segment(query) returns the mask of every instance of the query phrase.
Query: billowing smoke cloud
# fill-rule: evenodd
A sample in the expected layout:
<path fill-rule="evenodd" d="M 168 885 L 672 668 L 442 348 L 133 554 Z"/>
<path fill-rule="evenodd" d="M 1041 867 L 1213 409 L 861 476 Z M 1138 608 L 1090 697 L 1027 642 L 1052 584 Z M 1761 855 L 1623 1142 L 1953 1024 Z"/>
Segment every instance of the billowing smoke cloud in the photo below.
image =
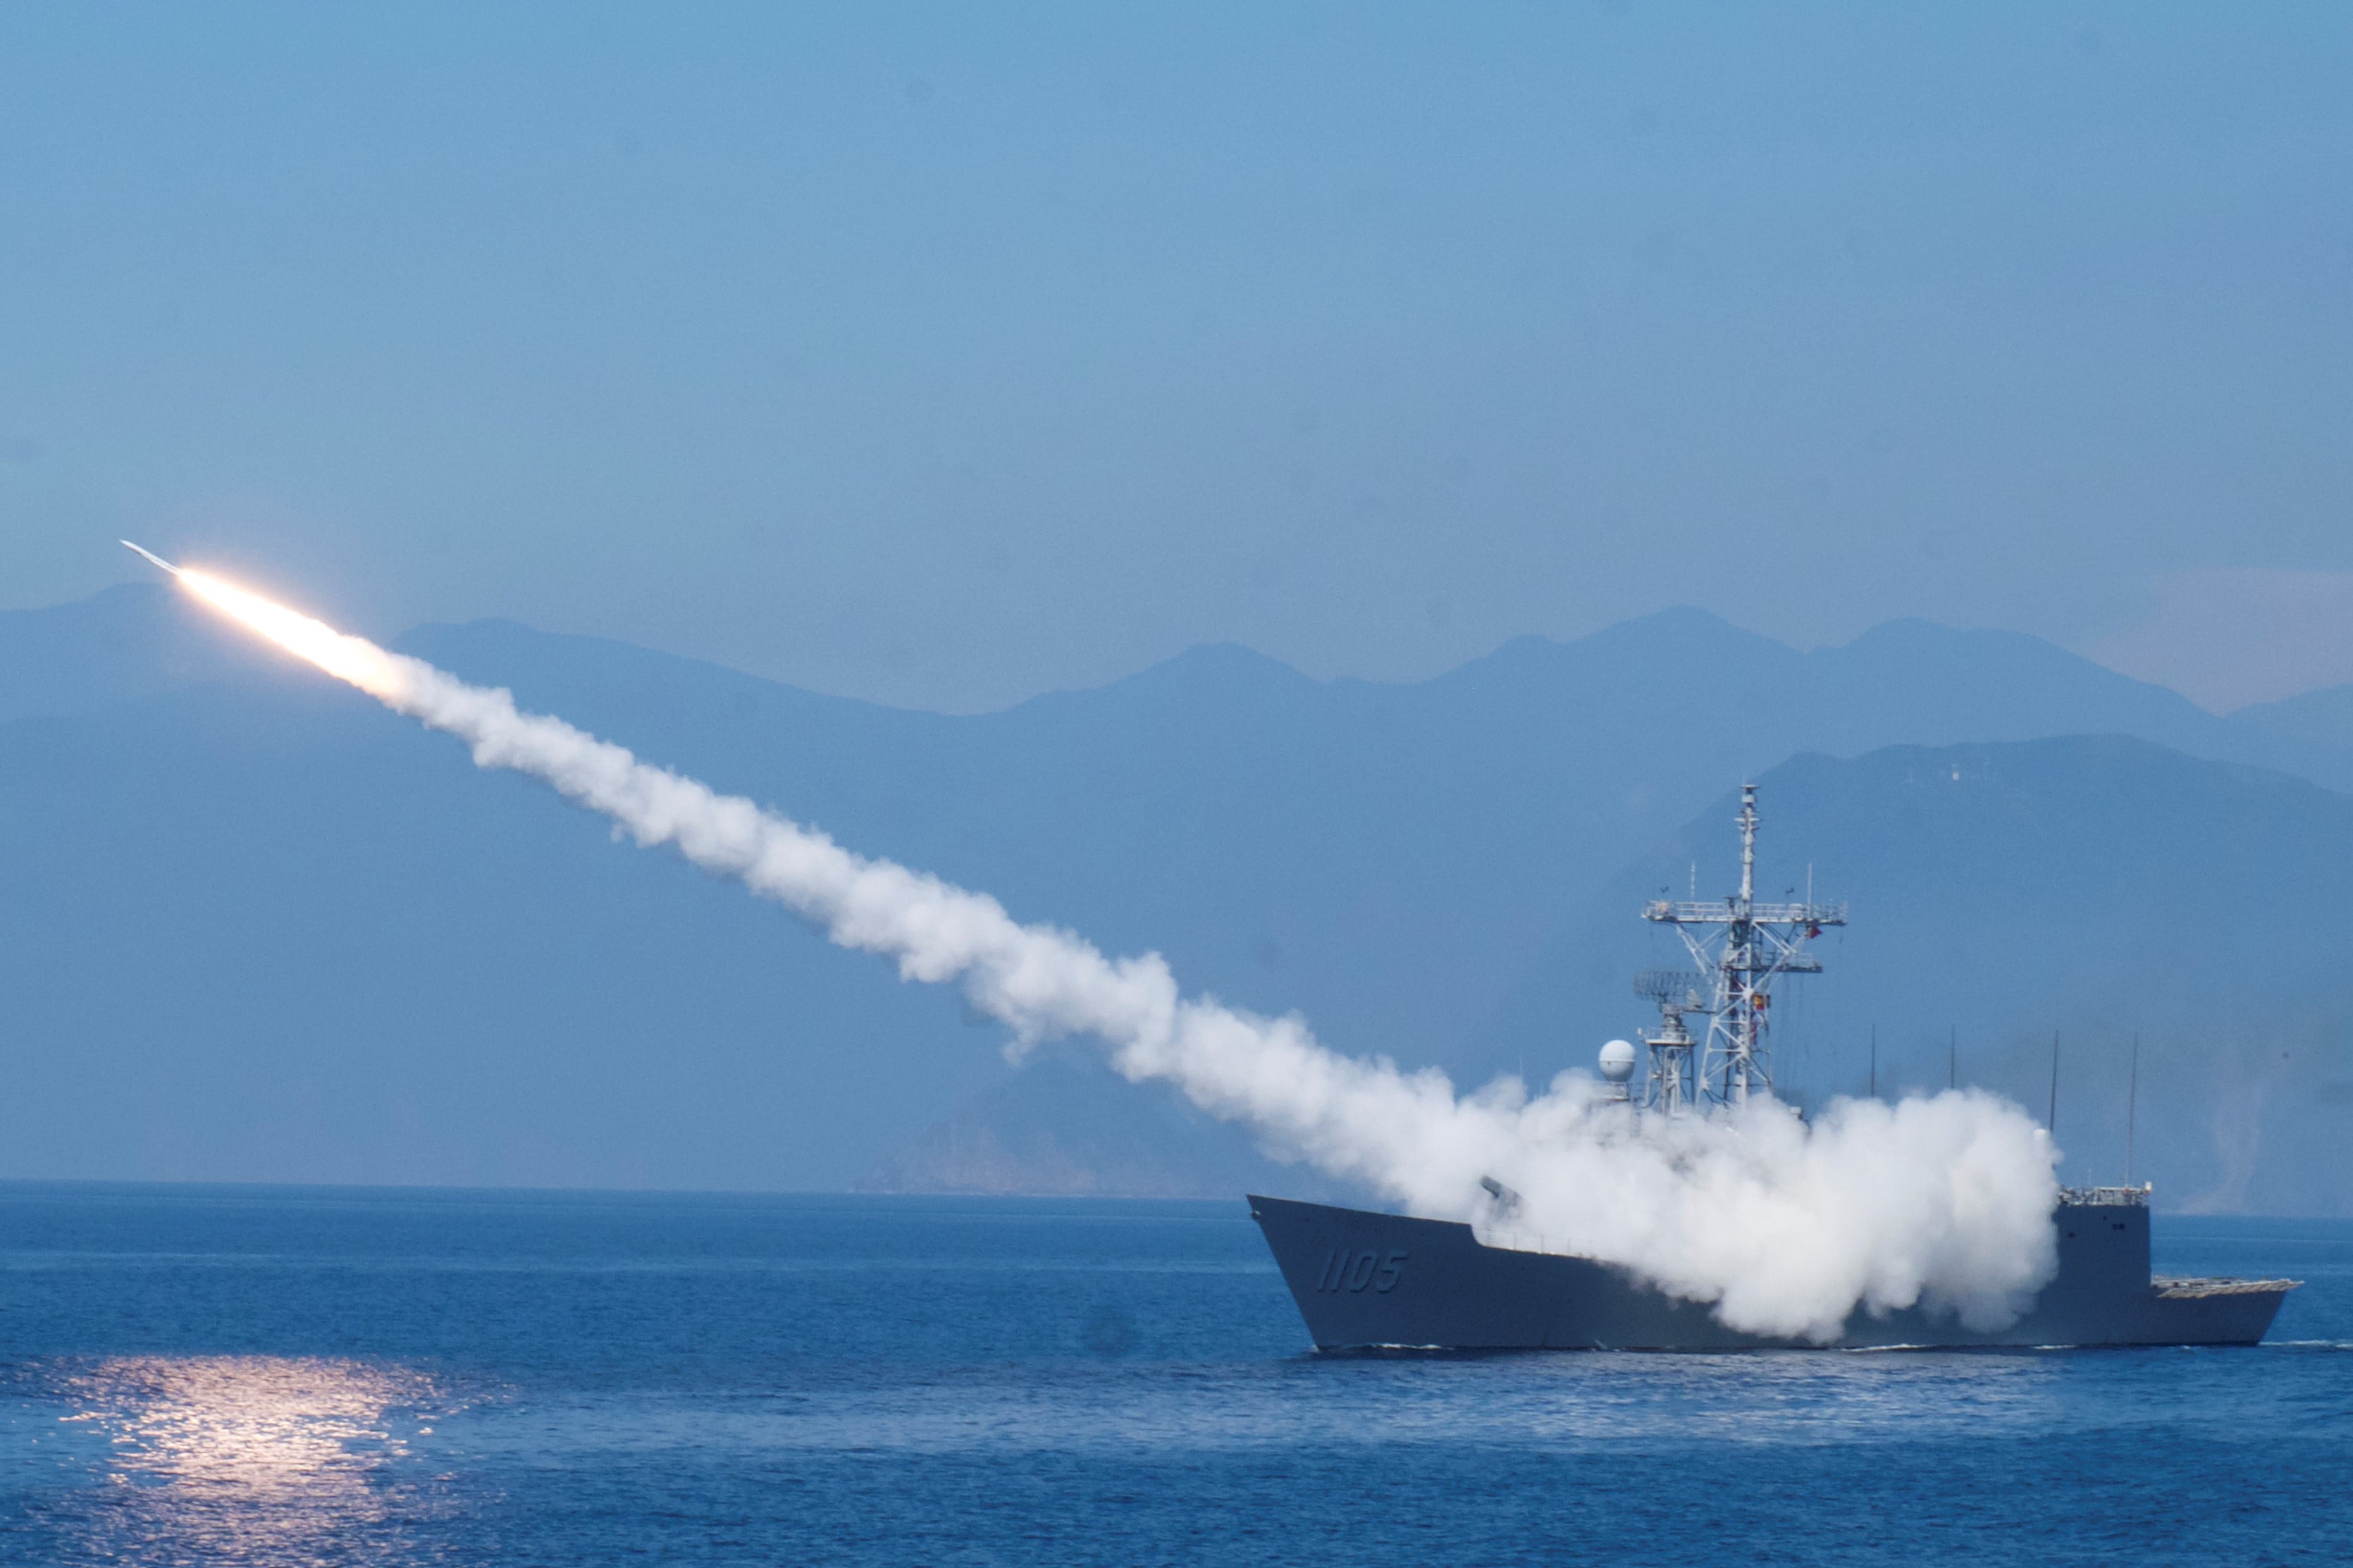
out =
<path fill-rule="evenodd" d="M 852 854 L 818 832 L 659 767 L 553 718 L 519 711 L 508 691 L 480 689 L 191 570 L 181 579 L 202 597 L 392 708 L 466 742 L 479 765 L 524 772 L 613 820 L 642 845 L 663 845 L 792 909 L 842 945 L 894 959 L 903 979 L 960 985 L 974 1006 L 1008 1025 L 1022 1045 L 1071 1034 L 1095 1037 L 1128 1079 L 1168 1082 L 1209 1113 L 1250 1125 L 1275 1154 L 1305 1161 L 1430 1218 L 1486 1218 L 1480 1178 L 1491 1174 L 1523 1195 L 1514 1225 L 1541 1235 L 1547 1246 L 1621 1264 L 1674 1294 L 1713 1303 L 1726 1324 L 1751 1332 L 1831 1340 L 1858 1305 L 1876 1312 L 1924 1303 L 1988 1331 L 2015 1319 L 2055 1269 L 2053 1148 L 2021 1112 L 1981 1093 L 1834 1105 L 1809 1128 L 1769 1100 L 1722 1119 L 1630 1119 L 1580 1074 L 1563 1074 L 1538 1098 L 1510 1077 L 1462 1096 L 1441 1072 L 1341 1056 L 1319 1044 L 1298 1016 L 1268 1019 L 1183 994 L 1158 954 L 1110 959 L 1071 931 L 1016 922 L 995 900 L 901 866 Z"/>

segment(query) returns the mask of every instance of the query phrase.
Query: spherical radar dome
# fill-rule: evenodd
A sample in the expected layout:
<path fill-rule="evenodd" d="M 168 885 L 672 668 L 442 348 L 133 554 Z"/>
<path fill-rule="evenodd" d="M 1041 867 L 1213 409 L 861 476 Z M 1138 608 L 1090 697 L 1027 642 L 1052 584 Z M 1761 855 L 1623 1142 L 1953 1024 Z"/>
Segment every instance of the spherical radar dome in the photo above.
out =
<path fill-rule="evenodd" d="M 1599 1055 L 1599 1070 L 1605 1079 L 1613 1083 L 1624 1083 L 1632 1076 L 1637 1058 L 1634 1047 L 1624 1039 L 1613 1039 L 1605 1044 Z"/>

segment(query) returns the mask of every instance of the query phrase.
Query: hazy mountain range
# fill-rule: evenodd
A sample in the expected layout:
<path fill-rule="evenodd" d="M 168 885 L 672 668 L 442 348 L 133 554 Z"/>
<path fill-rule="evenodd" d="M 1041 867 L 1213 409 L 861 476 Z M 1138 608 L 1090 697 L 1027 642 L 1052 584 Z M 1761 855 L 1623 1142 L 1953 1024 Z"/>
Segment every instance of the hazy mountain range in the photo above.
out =
<path fill-rule="evenodd" d="M 1318 682 L 1239 647 L 1201 647 L 1116 684 L 969 718 L 908 712 L 807 692 L 679 658 L 499 622 L 420 627 L 397 645 L 672 765 L 1124 951 L 1159 948 L 1189 985 L 1264 1011 L 1301 1010 L 1331 1045 L 1480 1079 L 1503 1069 L 1546 1077 L 1647 1021 L 1627 975 L 1677 956 L 1633 912 L 1662 888 L 1721 894 L 1732 872 L 1731 792 L 1759 780 L 1767 882 L 1851 899 L 1853 922 L 1780 1011 L 1781 1079 L 1804 1099 L 1867 1089 L 1875 1028 L 1881 1089 L 1974 1079 L 2047 1110 L 2052 1032 L 2060 1036 L 2059 1132 L 2073 1179 L 2121 1176 L 2134 1034 L 2140 1036 L 2134 1165 L 2171 1203 L 2318 1212 L 2353 1210 L 2353 1181 L 2335 1146 L 2353 1100 L 2353 1052 L 2339 974 L 2353 918 L 2332 896 L 2352 866 L 2353 688 L 2219 716 L 2029 637 L 1902 622 L 1805 654 L 1683 609 L 1564 644 L 1526 637 L 1428 683 Z M 1164 1192 L 1324 1191 L 1164 1096 L 1115 1082 L 1074 1045 L 1016 1073 L 952 994 L 914 987 L 668 857 L 612 844 L 603 825 L 335 685 L 241 644 L 160 588 L 0 616 L 0 1042 L 14 1092 L 0 1102 L 0 1173 L 22 1176 Z"/>

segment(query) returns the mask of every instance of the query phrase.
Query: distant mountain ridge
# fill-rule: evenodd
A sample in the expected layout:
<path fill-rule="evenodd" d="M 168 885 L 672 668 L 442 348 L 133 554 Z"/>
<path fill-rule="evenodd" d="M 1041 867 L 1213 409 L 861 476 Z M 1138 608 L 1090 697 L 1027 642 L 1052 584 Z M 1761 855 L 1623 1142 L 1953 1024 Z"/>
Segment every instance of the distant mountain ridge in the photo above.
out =
<path fill-rule="evenodd" d="M 1100 1134 L 1109 1096 L 1010 1075 L 950 997 L 920 992 L 667 858 L 611 847 L 601 826 L 519 780 L 477 774 L 456 747 L 187 616 L 173 595 L 142 589 L 0 620 L 1 1026 L 26 1091 L 0 1113 L 0 1168 L 11 1173 L 791 1187 L 936 1180 L 987 1133 L 1002 1152 L 965 1162 L 999 1187 L 1023 1185 L 1021 1150 L 1052 1148 L 1033 1179 L 1042 1191 L 1214 1185 L 1246 1152 L 1201 1153 L 1179 1114 L 1148 1162 Z M 1571 644 L 1525 637 L 1426 683 L 1320 682 L 1241 647 L 1204 647 L 1103 689 L 1046 695 L 993 715 L 940 717 L 807 692 L 691 660 L 496 621 L 419 627 L 397 646 L 879 853 L 996 894 L 1019 917 L 1067 924 L 1110 951 L 1163 950 L 1188 985 L 1266 1012 L 1303 1011 L 1335 1047 L 1443 1065 L 1461 1079 L 1585 1062 L 1599 1038 L 1641 1021 L 1595 944 L 1633 872 L 1663 852 L 1704 861 L 1728 788 L 1767 776 L 1769 852 L 1796 851 L 1813 793 L 1873 779 L 1892 810 L 1904 802 L 1874 752 L 2136 735 L 2233 800 L 2263 794 L 2231 764 L 2302 760 L 2306 776 L 2342 787 L 2353 730 L 2327 693 L 2224 718 L 2028 637 L 1894 622 L 1841 647 L 1800 653 L 1688 609 L 1635 620 Z M 2002 979 L 1989 957 L 1983 1027 L 2021 1029 L 2052 993 Z M 2095 748 L 2035 775 L 2055 811 L 2086 809 L 2066 770 L 2110 778 Z M 1870 941 L 1895 942 L 1926 917 L 1876 910 Z M 2325 817 L 2335 796 L 2313 789 L 2297 811 Z M 124 981 L 161 964 L 168 988 Z"/>
<path fill-rule="evenodd" d="M 269 657 L 225 630 L 210 614 L 186 597 L 153 584 L 121 584 L 79 603 L 47 608 L 0 612 L 0 722 L 31 717 L 59 717 L 92 712 L 118 703 L 266 668 Z"/>

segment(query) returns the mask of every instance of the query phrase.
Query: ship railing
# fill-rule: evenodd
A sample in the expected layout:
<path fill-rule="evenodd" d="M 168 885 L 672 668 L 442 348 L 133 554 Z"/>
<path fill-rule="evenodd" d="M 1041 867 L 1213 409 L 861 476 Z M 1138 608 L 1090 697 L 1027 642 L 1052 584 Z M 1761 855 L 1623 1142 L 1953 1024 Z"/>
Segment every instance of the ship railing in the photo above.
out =
<path fill-rule="evenodd" d="M 2161 1298 L 2173 1300 L 2193 1300 L 2247 1295 L 2284 1295 L 2286 1291 L 2300 1288 L 2302 1282 L 2284 1279 L 2247 1279 L 2207 1277 L 2152 1277 L 2151 1286 L 2155 1294 Z"/>
<path fill-rule="evenodd" d="M 1576 1256 L 1568 1243 L 1534 1232 L 1474 1225 L 1473 1237 L 1481 1245 L 1498 1249 L 1565 1256 Z"/>
<path fill-rule="evenodd" d="M 1830 904 L 1752 901 L 1748 919 L 1759 924 L 1791 924 L 1845 925 L 1849 908 L 1845 903 Z M 1706 901 L 1651 900 L 1641 910 L 1643 919 L 1672 923 L 1723 923 L 1729 919 L 1733 902 L 1729 899 Z"/>
<path fill-rule="evenodd" d="M 2112 1186 L 2061 1187 L 2060 1202 L 2066 1206 L 2147 1206 L 2151 1188 L 2145 1186 Z"/>

